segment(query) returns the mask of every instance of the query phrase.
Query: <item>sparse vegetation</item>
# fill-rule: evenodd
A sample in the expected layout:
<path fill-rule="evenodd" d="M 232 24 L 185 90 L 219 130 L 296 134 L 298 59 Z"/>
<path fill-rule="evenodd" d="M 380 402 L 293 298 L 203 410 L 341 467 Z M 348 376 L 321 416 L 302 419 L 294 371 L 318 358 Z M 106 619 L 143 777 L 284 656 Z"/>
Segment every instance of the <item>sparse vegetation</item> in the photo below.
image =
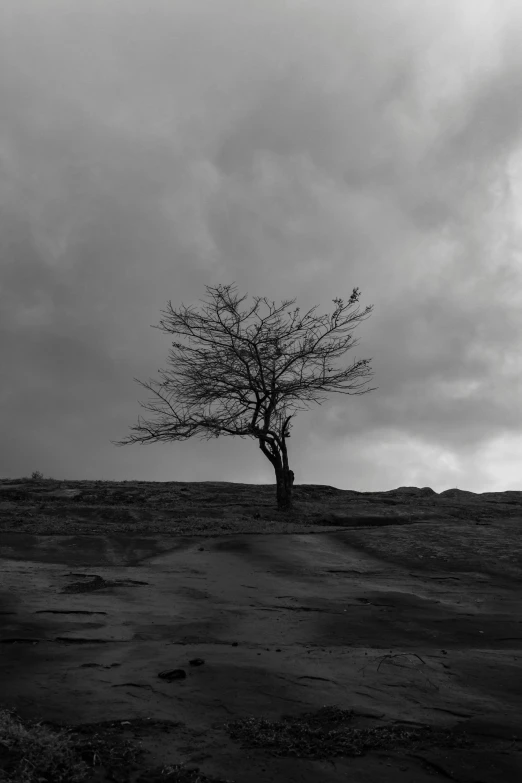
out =
<path fill-rule="evenodd" d="M 55 729 L 40 722 L 24 722 L 14 711 L 0 708 L 0 783 L 88 783 L 95 780 L 127 780 L 130 772 L 137 770 L 136 760 L 141 760 L 144 754 L 139 741 L 117 738 L 114 724 L 87 724 L 77 729 Z M 427 747 L 470 748 L 476 743 L 465 733 L 455 734 L 449 729 L 436 729 L 426 724 L 413 727 L 399 723 L 365 728 L 350 726 L 354 713 L 334 705 L 297 716 L 283 716 L 279 722 L 251 717 L 223 725 L 229 736 L 240 743 L 242 748 L 267 748 L 273 756 L 324 759 L 340 756 L 351 757 L 364 755 L 373 750 Z M 153 769 L 142 767 L 136 783 L 234 783 L 230 780 L 206 776 L 196 767 L 182 763 Z M 99 778 L 100 770 L 105 777 Z"/>
<path fill-rule="evenodd" d="M 423 742 L 433 745 L 462 748 L 474 746 L 473 740 L 467 735 L 453 735 L 451 730 L 436 730 L 427 725 L 414 728 L 398 724 L 363 729 L 348 726 L 353 712 L 332 705 L 298 717 L 284 716 L 281 721 L 269 721 L 265 719 L 249 718 L 226 724 L 231 737 L 242 742 L 242 748 L 268 748 L 273 756 L 291 756 L 304 758 L 323 759 L 339 756 L 360 756 L 372 750 L 406 747 L 413 749 Z"/>
<path fill-rule="evenodd" d="M 129 780 L 129 773 L 136 773 L 138 766 L 141 772 L 136 780 L 140 783 L 234 783 L 229 781 L 203 775 L 197 768 L 180 765 L 166 765 L 157 769 L 149 769 L 137 764 L 145 754 L 138 740 L 118 738 L 115 724 L 87 724 L 78 728 L 56 729 L 41 722 L 23 721 L 14 710 L 2 707 L 0 711 L 0 783 L 87 783 L 104 780 Z"/>
<path fill-rule="evenodd" d="M 56 728 L 42 722 L 25 721 L 12 709 L 1 707 L 0 712 L 0 783 L 88 783 L 92 780 L 101 780 L 97 771 L 102 770 L 108 774 L 107 780 L 120 779 L 114 776 L 118 771 L 135 768 L 135 762 L 144 755 L 139 741 L 119 738 L 102 726 L 70 728 Z"/>
<path fill-rule="evenodd" d="M 82 783 L 88 779 L 89 767 L 78 755 L 67 730 L 52 730 L 40 722 L 36 723 L 23 722 L 14 711 L 4 708 L 0 710 L 0 781 L 7 783 Z"/>

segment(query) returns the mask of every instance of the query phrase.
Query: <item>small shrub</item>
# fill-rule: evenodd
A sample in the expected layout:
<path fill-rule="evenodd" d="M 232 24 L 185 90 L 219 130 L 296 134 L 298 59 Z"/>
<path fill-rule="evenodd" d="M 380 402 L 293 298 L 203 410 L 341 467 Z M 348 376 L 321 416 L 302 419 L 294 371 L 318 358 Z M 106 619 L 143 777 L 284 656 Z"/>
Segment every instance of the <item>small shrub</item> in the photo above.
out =
<path fill-rule="evenodd" d="M 85 781 L 89 773 L 89 767 L 77 756 L 72 742 L 66 730 L 52 730 L 39 723 L 29 723 L 25 726 L 13 710 L 0 709 L 0 746 L 7 755 L 7 765 L 4 760 L 4 770 L 0 769 L 0 780 L 11 783 L 78 783 Z"/>
<path fill-rule="evenodd" d="M 39 471 L 33 471 L 32 475 L 31 473 L 31 478 L 34 480 L 41 480 L 44 478 L 43 474 Z"/>

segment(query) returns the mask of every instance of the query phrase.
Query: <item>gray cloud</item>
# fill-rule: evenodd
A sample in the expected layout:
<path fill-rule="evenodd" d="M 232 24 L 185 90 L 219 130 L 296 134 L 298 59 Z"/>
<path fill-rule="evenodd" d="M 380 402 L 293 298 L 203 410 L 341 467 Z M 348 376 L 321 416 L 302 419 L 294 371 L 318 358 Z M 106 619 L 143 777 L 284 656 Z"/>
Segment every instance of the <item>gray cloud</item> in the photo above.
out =
<path fill-rule="evenodd" d="M 236 281 L 241 292 L 277 299 L 297 297 L 297 305 L 328 310 L 334 297 L 360 287 L 362 307 L 374 303 L 374 313 L 356 332 L 361 344 L 346 358 L 372 358 L 374 393 L 358 397 L 338 396 L 296 419 L 291 441 L 296 479 L 367 490 L 410 484 L 475 489 L 511 488 L 520 470 L 520 212 L 521 67 L 518 38 L 522 17 L 519 3 L 478 0 L 380 3 L 378 14 L 367 1 L 240 2 L 236 0 L 144 3 L 137 0 L 7 0 L 0 9 L 0 346 L 8 371 L 2 392 L 2 425 L 10 445 L 0 460 L 1 475 L 22 475 L 34 469 L 59 477 L 272 481 L 271 468 L 252 441 L 232 439 L 116 449 L 108 441 L 123 437 L 136 419 L 143 390 L 131 379 L 149 380 L 165 362 L 170 340 L 151 328 L 169 298 L 177 306 L 202 299 L 205 285 Z"/>

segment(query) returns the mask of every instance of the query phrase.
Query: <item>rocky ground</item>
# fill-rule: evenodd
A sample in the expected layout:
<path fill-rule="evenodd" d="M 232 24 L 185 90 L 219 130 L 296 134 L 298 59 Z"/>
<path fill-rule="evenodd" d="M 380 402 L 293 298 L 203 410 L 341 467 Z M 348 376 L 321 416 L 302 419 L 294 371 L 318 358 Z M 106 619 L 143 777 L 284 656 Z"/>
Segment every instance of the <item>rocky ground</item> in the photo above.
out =
<path fill-rule="evenodd" d="M 437 495 L 431 488 L 402 487 L 384 492 L 360 492 L 321 485 L 296 485 L 294 489 L 295 507 L 291 513 L 279 512 L 275 504 L 275 485 L 254 485 L 225 482 L 126 482 L 0 479 L 0 531 L 49 535 L 159 534 L 163 536 L 298 533 L 317 533 L 336 528 L 350 530 L 353 543 L 367 552 L 403 560 L 406 555 L 413 563 L 423 558 L 436 561 L 441 568 L 462 568 L 472 561 L 485 572 L 522 577 L 522 491 L 475 493 L 457 489 L 449 489 Z"/>
<path fill-rule="evenodd" d="M 404 487 L 382 493 L 363 493 L 314 485 L 295 486 L 295 511 L 284 516 L 275 509 L 275 487 L 216 482 L 172 483 L 11 479 L 0 481 L 0 689 L 5 708 L 17 710 L 24 720 L 44 720 L 49 727 L 69 726 L 76 753 L 87 765 L 88 783 L 158 781 L 259 783 L 295 781 L 421 783 L 438 777 L 466 783 L 508 783 L 522 779 L 522 630 L 522 491 L 483 494 Z M 15 756 L 0 747 L 0 778 Z"/>
<path fill-rule="evenodd" d="M 277 512 L 274 485 L 255 485 L 226 482 L 151 482 L 131 481 L 117 482 L 82 480 L 23 479 L 0 479 L 0 529 L 30 532 L 33 525 L 38 533 L 83 532 L 96 529 L 100 524 L 115 531 L 121 526 L 137 527 L 142 532 L 160 532 L 164 534 L 181 527 L 192 530 L 205 520 L 211 520 L 216 529 L 230 523 L 242 526 L 244 532 L 265 532 L 267 523 L 274 522 L 309 525 L 334 526 L 405 524 L 426 521 L 454 523 L 459 521 L 485 523 L 501 520 L 522 521 L 522 491 L 488 492 L 479 494 L 457 489 L 449 489 L 438 494 L 430 488 L 403 487 L 383 492 L 362 492 L 338 489 L 325 485 L 294 485 L 295 508 L 292 513 Z"/>

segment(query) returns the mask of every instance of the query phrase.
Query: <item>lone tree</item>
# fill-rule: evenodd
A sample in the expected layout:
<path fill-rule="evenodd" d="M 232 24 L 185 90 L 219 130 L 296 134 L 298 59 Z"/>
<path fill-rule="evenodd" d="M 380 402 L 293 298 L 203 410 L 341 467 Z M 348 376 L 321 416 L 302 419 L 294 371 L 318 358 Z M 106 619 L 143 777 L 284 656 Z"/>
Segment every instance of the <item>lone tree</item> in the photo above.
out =
<path fill-rule="evenodd" d="M 314 316 L 315 306 L 302 317 L 298 307 L 283 320 L 282 313 L 296 299 L 284 301 L 277 308 L 265 298 L 254 297 L 254 306 L 242 313 L 238 307 L 248 296 L 238 297 L 233 284 L 206 288 L 211 300 L 201 313 L 182 305 L 181 312 L 175 312 L 170 301 L 158 328 L 165 332 L 186 337 L 191 346 L 173 342 L 169 357 L 174 369 L 158 371 L 163 380 L 146 384 L 134 379 L 156 395 L 157 400 L 140 406 L 159 415 L 155 422 L 138 421 L 127 440 L 111 442 L 118 446 L 136 443 L 185 440 L 199 433 L 207 439 L 227 435 L 257 438 L 261 450 L 274 467 L 277 487 L 277 505 L 280 510 L 291 510 L 294 473 L 289 468 L 287 444 L 295 411 L 307 409 L 296 405 L 298 401 L 322 402 L 321 392 L 348 393 L 364 384 L 349 384 L 350 379 L 371 374 L 367 366 L 370 360 L 362 360 L 343 370 L 336 370 L 331 364 L 332 359 L 340 356 L 353 346 L 351 334 L 340 337 L 372 311 L 373 304 L 362 313 L 344 314 L 359 299 L 359 290 L 355 288 L 346 304 L 339 298 L 333 300 L 335 307 L 332 315 Z M 268 314 L 262 317 L 258 313 L 261 301 L 268 307 Z M 366 389 L 353 394 L 362 394 L 375 389 Z"/>

